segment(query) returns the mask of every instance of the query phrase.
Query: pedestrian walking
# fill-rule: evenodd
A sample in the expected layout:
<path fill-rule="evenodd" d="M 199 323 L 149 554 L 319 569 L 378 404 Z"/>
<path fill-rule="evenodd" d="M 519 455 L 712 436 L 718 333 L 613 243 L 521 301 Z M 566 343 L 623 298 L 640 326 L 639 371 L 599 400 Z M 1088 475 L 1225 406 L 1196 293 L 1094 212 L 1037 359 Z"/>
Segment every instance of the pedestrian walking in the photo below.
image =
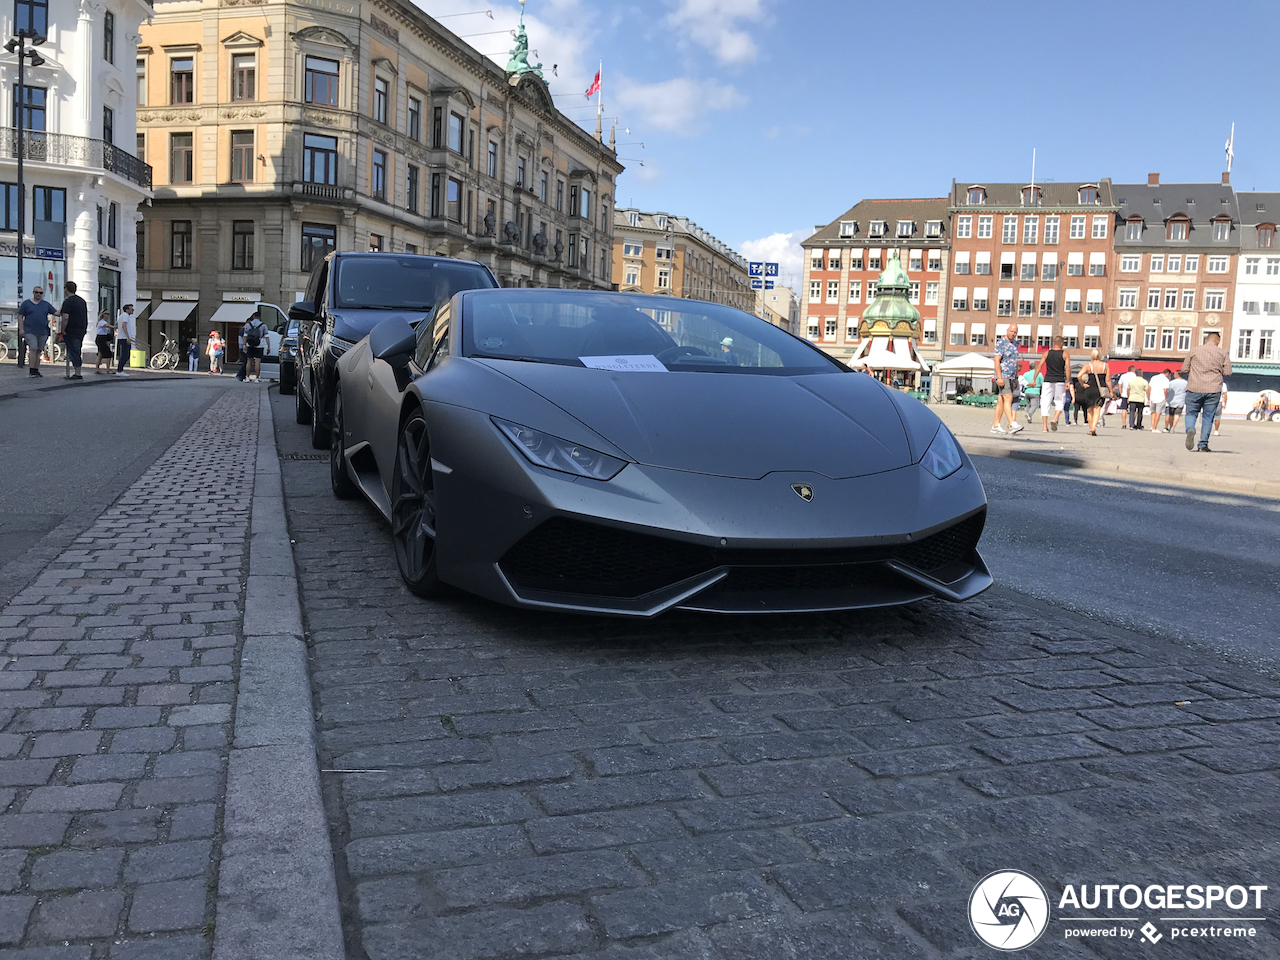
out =
<path fill-rule="evenodd" d="M 1025 417 L 1027 423 L 1031 423 L 1033 407 L 1038 409 L 1042 386 L 1044 378 L 1035 368 L 1029 365 L 1028 370 L 1020 376 L 1019 380 L 1021 388 L 1021 393 L 1024 399 Z"/>
<path fill-rule="evenodd" d="M 1073 381 L 1071 385 L 1072 392 L 1071 397 L 1074 410 L 1074 422 L 1078 425 L 1083 424 L 1087 425 L 1089 408 L 1085 401 L 1084 394 L 1084 387 L 1077 381 Z M 1101 416 L 1101 406 L 1098 414 Z"/>
<path fill-rule="evenodd" d="M 1220 334 L 1215 331 L 1209 333 L 1203 342 L 1191 350 L 1182 365 L 1181 372 L 1187 375 L 1187 386 L 1185 415 L 1186 435 L 1186 449 L 1210 452 L 1208 440 L 1224 392 L 1224 377 L 1231 374 L 1230 354 L 1220 346 Z M 1195 436 L 1197 420 L 1201 421 L 1198 444 Z"/>
<path fill-rule="evenodd" d="M 73 281 L 67 281 L 64 285 L 65 296 L 60 309 L 61 328 L 67 353 L 67 357 L 73 372 L 69 379 L 82 380 L 82 352 L 83 342 L 88 330 L 88 306 L 85 300 L 77 294 L 77 284 Z"/>
<path fill-rule="evenodd" d="M 44 291 L 40 285 L 32 288 L 32 297 L 21 304 L 18 312 L 22 340 L 25 344 L 30 377 L 42 377 L 39 367 L 42 355 L 50 336 L 50 318 L 58 313 L 54 306 L 43 298 Z"/>
<path fill-rule="evenodd" d="M 1095 437 L 1104 402 L 1110 399 L 1111 391 L 1107 376 L 1107 367 L 1105 362 L 1101 360 L 1099 350 L 1095 348 L 1091 352 L 1090 360 L 1083 366 L 1078 376 L 1080 388 L 1077 394 L 1087 410 L 1087 420 L 1090 435 Z"/>
<path fill-rule="evenodd" d="M 198 368 L 200 352 L 199 344 L 197 338 L 191 338 L 187 348 L 187 355 L 189 366 L 189 372 L 197 372 Z"/>
<path fill-rule="evenodd" d="M 255 314 L 242 328 L 241 334 L 246 354 L 246 362 L 244 367 L 245 375 L 242 379 L 250 380 L 257 382 L 260 378 L 261 359 L 264 353 L 264 342 L 267 338 L 268 329 L 265 323 Z M 722 355 L 727 348 L 722 344 Z"/>
<path fill-rule="evenodd" d="M 243 325 L 238 332 L 237 338 L 238 346 L 238 350 L 241 361 L 240 367 L 236 375 L 236 379 L 243 383 L 246 379 L 249 359 L 245 339 L 245 329 Z"/>
<path fill-rule="evenodd" d="M 1171 373 L 1172 378 L 1168 390 L 1166 408 L 1166 421 L 1164 432 L 1171 432 L 1177 428 L 1178 422 L 1185 409 L 1187 389 L 1187 381 L 1183 379 L 1180 370 L 1176 370 Z"/>
<path fill-rule="evenodd" d="M 113 345 L 115 327 L 111 319 L 110 311 L 104 308 L 99 313 L 95 329 L 95 343 L 97 350 L 97 356 L 95 364 L 95 374 L 102 374 L 102 363 L 106 362 L 108 371 L 110 371 L 113 358 L 114 358 Z"/>
<path fill-rule="evenodd" d="M 1016 390 L 1019 350 L 1017 342 L 1017 326 L 1010 324 L 1006 331 L 1006 336 L 996 343 L 993 358 L 994 369 L 993 384 L 993 391 L 996 395 L 995 416 L 991 432 L 999 434 L 1013 434 L 1023 430 L 1022 424 L 1017 423 L 1013 408 Z M 1002 417 L 1008 418 L 1009 426 L 1007 430 L 1001 423 Z"/>
<path fill-rule="evenodd" d="M 1150 379 L 1148 390 L 1148 400 L 1151 418 L 1151 432 L 1157 432 L 1160 428 L 1161 420 L 1167 404 L 1168 388 L 1171 382 L 1171 372 L 1168 368 L 1156 374 Z"/>
<path fill-rule="evenodd" d="M 1129 379 L 1127 384 L 1128 392 L 1128 425 L 1129 429 L 1143 430 L 1143 416 L 1147 400 L 1149 381 L 1146 380 L 1141 371 L 1137 371 L 1134 376 Z"/>
<path fill-rule="evenodd" d="M 116 328 L 116 349 L 117 361 L 116 374 L 122 376 L 131 376 L 125 370 L 130 358 L 131 344 L 136 335 L 133 304 L 125 304 L 121 309 L 117 317 Z"/>
<path fill-rule="evenodd" d="M 1037 373 L 1043 369 L 1043 386 L 1040 398 L 1040 412 L 1044 432 L 1057 431 L 1059 418 L 1064 410 L 1067 393 L 1067 384 L 1071 376 L 1070 354 L 1065 350 L 1063 337 L 1059 335 L 1053 338 L 1051 349 L 1044 354 L 1036 368 Z M 1053 410 L 1052 421 L 1049 416 L 1051 406 Z"/>
<path fill-rule="evenodd" d="M 1134 365 L 1130 365 L 1125 373 L 1121 374 L 1119 380 L 1119 389 L 1118 393 L 1119 401 L 1118 409 L 1121 414 L 1121 429 L 1127 429 L 1127 424 L 1128 414 L 1127 410 L 1128 404 L 1128 383 L 1134 377 L 1136 368 Z"/>
<path fill-rule="evenodd" d="M 206 351 L 209 358 L 210 374 L 220 374 L 222 370 L 222 363 L 225 351 L 225 346 L 219 333 L 215 330 L 210 332 Z"/>

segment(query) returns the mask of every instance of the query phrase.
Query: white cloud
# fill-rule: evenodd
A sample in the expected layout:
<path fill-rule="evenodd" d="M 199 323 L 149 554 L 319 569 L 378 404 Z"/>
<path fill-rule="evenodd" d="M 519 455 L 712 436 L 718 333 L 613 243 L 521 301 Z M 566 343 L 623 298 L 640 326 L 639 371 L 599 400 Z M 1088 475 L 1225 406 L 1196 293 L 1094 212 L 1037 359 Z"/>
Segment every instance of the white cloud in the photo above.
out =
<path fill-rule="evenodd" d="M 779 281 L 789 287 L 799 295 L 798 286 L 803 277 L 803 251 L 799 243 L 812 232 L 801 229 L 785 233 L 775 233 L 759 239 L 743 241 L 737 249 L 749 260 L 779 262 Z"/>
<path fill-rule="evenodd" d="M 623 110 L 630 110 L 639 115 L 652 128 L 690 136 L 696 132 L 699 119 L 709 112 L 737 109 L 748 101 L 731 85 L 688 77 L 678 77 L 654 83 L 638 83 L 625 78 L 619 81 L 613 101 Z"/>
<path fill-rule="evenodd" d="M 756 59 L 758 49 L 750 34 L 736 25 L 739 20 L 753 22 L 763 19 L 765 13 L 762 0 L 680 0 L 677 6 L 665 19 L 666 24 L 682 36 L 703 47 L 723 64 L 743 64 Z"/>

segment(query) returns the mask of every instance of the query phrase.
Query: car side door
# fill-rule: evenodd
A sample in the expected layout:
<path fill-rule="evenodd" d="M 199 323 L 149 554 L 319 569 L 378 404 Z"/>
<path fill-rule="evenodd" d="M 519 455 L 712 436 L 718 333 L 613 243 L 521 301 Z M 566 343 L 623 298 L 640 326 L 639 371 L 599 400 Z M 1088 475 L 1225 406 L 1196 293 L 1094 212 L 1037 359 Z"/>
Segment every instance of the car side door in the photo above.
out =
<path fill-rule="evenodd" d="M 322 339 L 323 327 L 321 302 L 325 299 L 325 292 L 329 271 L 329 262 L 327 258 L 316 265 L 308 281 L 304 301 L 309 307 L 307 315 L 298 315 L 298 349 L 297 372 L 299 383 L 298 389 L 309 403 L 314 403 L 315 399 L 311 394 L 312 373 L 318 369 L 323 347 Z"/>
<path fill-rule="evenodd" d="M 289 321 L 283 309 L 276 305 L 268 302 L 256 302 L 257 317 L 267 328 L 267 333 L 264 345 L 264 361 L 279 363 L 280 344 L 288 328 Z"/>

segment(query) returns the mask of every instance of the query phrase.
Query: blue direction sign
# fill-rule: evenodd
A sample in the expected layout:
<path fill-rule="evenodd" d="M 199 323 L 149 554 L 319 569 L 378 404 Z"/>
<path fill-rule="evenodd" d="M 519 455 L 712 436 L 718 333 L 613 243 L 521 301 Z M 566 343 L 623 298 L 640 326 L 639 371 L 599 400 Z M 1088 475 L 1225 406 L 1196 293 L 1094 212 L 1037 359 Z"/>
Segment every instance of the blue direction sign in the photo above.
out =
<path fill-rule="evenodd" d="M 754 278 L 751 281 L 752 289 L 757 290 L 761 290 L 764 286 L 764 282 L 762 279 Z"/>
<path fill-rule="evenodd" d="M 765 280 L 765 290 L 771 290 L 775 288 L 775 281 L 771 280 Z"/>
<path fill-rule="evenodd" d="M 775 277 L 779 275 L 779 264 L 776 262 L 767 262 L 764 264 L 765 268 L 765 276 L 771 277 Z"/>
<path fill-rule="evenodd" d="M 754 262 L 749 262 L 749 276 L 754 277 L 764 276 L 764 270 L 766 265 L 762 262 Z"/>

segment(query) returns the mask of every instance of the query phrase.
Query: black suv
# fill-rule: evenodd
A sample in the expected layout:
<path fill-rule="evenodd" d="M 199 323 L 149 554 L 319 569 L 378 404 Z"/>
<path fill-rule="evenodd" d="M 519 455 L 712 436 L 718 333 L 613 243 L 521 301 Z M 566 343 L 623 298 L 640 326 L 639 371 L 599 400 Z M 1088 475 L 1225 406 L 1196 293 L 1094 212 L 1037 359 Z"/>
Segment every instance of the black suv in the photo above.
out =
<path fill-rule="evenodd" d="M 298 321 L 295 406 L 297 423 L 310 424 L 312 447 L 325 450 L 330 444 L 330 421 L 337 358 L 366 336 L 379 321 L 402 316 L 413 325 L 430 315 L 437 304 L 448 301 L 457 291 L 499 287 L 492 273 L 481 263 L 442 257 L 377 252 L 363 253 L 330 253 L 312 270 L 304 299 L 290 305 L 289 318 Z"/>

